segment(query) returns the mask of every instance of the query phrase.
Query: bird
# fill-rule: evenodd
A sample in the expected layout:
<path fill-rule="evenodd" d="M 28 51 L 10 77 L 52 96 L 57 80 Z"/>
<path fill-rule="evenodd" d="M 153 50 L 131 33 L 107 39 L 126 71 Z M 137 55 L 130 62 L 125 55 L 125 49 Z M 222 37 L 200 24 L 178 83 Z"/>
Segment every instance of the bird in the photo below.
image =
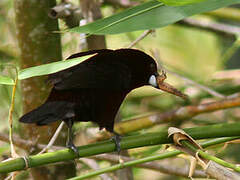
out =
<path fill-rule="evenodd" d="M 49 75 L 47 82 L 53 85 L 51 91 L 45 102 L 35 109 L 27 113 L 18 120 L 23 123 L 34 123 L 38 125 L 47 125 L 53 122 L 60 120 L 64 121 L 68 127 L 68 135 L 66 143 L 66 146 L 77 154 L 79 153 L 73 142 L 72 125 L 73 127 L 74 122 L 85 122 L 90 121 L 95 123 L 98 125 L 100 130 L 104 128 L 113 134 L 113 139 L 115 143 L 117 152 L 120 152 L 121 148 L 120 147 L 121 135 L 114 131 L 114 119 L 126 95 L 134 89 L 147 85 L 153 86 L 155 88 L 163 90 L 186 99 L 188 97 L 167 83 L 163 82 L 166 78 L 166 73 L 159 74 L 156 61 L 150 56 L 144 52 L 136 49 L 118 49 L 114 50 L 108 49 L 91 50 L 74 54 L 66 59 L 70 59 L 93 54 L 90 58 L 74 66 Z"/>

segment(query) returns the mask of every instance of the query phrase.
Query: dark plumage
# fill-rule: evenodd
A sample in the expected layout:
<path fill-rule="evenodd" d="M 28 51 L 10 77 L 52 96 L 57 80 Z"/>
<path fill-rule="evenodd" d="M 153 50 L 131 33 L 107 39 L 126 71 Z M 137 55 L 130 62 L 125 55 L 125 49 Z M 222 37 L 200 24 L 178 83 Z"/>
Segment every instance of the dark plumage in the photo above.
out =
<path fill-rule="evenodd" d="M 148 55 L 141 51 L 132 49 L 124 49 L 112 50 L 105 49 L 83 52 L 71 55 L 68 59 L 74 58 L 86 55 L 97 53 L 96 55 L 77 65 L 59 72 L 49 75 L 48 81 L 54 85 L 46 102 L 37 108 L 21 117 L 19 122 L 30 123 L 35 123 L 38 125 L 45 125 L 58 120 L 62 120 L 65 121 L 69 128 L 69 138 L 66 145 L 77 152 L 71 138 L 71 128 L 74 121 L 91 121 L 97 123 L 101 129 L 103 128 L 115 134 L 115 139 L 118 152 L 120 149 L 119 141 L 120 143 L 119 135 L 113 131 L 114 119 L 119 108 L 126 95 L 133 89 L 146 85 L 152 85 L 158 88 L 158 84 L 157 77 L 159 77 L 156 62 Z"/>

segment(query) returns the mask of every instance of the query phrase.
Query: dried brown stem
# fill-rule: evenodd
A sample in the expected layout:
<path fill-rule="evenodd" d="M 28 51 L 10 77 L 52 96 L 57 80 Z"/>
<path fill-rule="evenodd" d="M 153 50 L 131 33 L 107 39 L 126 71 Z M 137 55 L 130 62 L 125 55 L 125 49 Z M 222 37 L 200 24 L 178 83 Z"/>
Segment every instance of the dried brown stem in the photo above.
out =
<path fill-rule="evenodd" d="M 207 166 L 206 170 L 205 170 L 207 174 L 214 178 L 218 179 L 219 180 L 239 180 L 240 176 L 240 174 L 232 171 L 229 169 L 221 165 L 220 165 L 213 161 L 210 161 Z"/>

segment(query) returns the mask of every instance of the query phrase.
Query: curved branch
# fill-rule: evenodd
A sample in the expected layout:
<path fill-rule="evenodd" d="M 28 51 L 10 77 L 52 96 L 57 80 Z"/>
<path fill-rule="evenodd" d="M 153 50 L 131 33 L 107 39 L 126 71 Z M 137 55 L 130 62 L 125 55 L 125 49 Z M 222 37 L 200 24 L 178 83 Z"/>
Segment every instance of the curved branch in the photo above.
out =
<path fill-rule="evenodd" d="M 182 121 L 189 119 L 200 114 L 207 113 L 215 111 L 220 110 L 237 107 L 240 106 L 240 97 L 238 94 L 237 97 L 221 100 L 209 103 L 195 105 L 191 105 L 183 107 L 163 113 L 157 113 L 145 116 L 142 117 L 120 122 L 115 125 L 115 129 L 118 133 L 123 134 L 136 131 L 142 129 L 151 127 L 155 125 L 160 124 L 171 122 Z M 90 141 L 92 142 L 97 141 L 110 137 L 110 134 L 105 131 L 103 131 L 94 139 Z"/>

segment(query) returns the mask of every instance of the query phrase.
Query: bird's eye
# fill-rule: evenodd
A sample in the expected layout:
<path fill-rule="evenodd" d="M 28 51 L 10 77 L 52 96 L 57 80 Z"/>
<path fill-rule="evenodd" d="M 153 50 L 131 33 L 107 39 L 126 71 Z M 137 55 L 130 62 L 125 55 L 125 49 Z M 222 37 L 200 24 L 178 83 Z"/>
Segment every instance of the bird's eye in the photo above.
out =
<path fill-rule="evenodd" d="M 148 81 L 148 83 L 154 87 L 158 87 L 157 82 L 155 75 L 151 75 Z"/>
<path fill-rule="evenodd" d="M 150 65 L 150 69 L 155 69 L 155 66 L 152 62 Z"/>

